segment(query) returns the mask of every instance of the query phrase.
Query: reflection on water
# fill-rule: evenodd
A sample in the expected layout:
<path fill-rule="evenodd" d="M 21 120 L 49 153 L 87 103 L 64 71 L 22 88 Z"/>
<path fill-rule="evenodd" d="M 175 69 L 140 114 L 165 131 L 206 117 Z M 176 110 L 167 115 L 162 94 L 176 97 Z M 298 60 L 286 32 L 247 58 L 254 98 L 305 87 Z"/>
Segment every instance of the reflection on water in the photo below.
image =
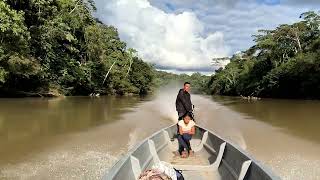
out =
<path fill-rule="evenodd" d="M 301 138 L 305 138 L 320 144 L 320 135 L 319 131 L 320 123 L 320 101 L 302 100 L 281 100 L 271 99 L 253 100 L 249 101 L 241 98 L 214 96 L 213 100 L 232 109 L 233 110 L 249 117 L 272 125 L 273 126 L 278 127 L 287 132 L 297 136 Z"/>
<path fill-rule="evenodd" d="M 9 160 L 11 161 L 20 156 L 24 156 L 29 150 L 34 151 L 39 146 L 49 145 L 48 140 L 56 135 L 86 130 L 88 128 L 111 122 L 118 119 L 121 114 L 129 111 L 128 107 L 132 108 L 142 99 L 139 97 L 103 97 L 99 98 L 79 97 L 67 97 L 69 98 L 53 99 L 27 98 L 23 99 L 0 99 L 0 164 Z"/>

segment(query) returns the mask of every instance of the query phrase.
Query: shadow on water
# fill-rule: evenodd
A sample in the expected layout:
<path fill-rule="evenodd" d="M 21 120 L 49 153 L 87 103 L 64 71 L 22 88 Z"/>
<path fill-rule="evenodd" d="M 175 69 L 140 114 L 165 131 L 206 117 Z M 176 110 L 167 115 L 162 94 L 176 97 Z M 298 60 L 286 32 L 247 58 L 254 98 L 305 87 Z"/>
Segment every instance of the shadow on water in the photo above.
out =
<path fill-rule="evenodd" d="M 320 134 L 318 130 L 320 123 L 319 119 L 320 115 L 320 101 L 304 100 L 263 99 L 259 100 L 253 100 L 249 101 L 238 97 L 214 96 L 213 100 L 218 103 L 228 107 L 233 110 L 242 114 L 248 117 L 248 119 L 253 119 L 267 123 L 272 125 L 272 126 L 281 128 L 284 131 L 293 135 L 310 140 L 319 144 L 320 144 Z"/>
<path fill-rule="evenodd" d="M 49 99 L 34 98 L 12 99 L 0 99 L 0 164 L 4 162 L 10 162 L 16 160 L 20 157 L 24 157 L 30 152 L 37 150 L 41 151 L 41 149 L 55 144 L 49 140 L 57 135 L 65 134 L 80 131 L 86 131 L 87 129 L 118 120 L 122 114 L 130 111 L 130 108 L 133 108 L 143 101 L 149 101 L 150 98 L 144 98 L 136 96 L 132 97 L 115 97 L 108 96 L 97 98 L 83 97 L 73 97 Z"/>

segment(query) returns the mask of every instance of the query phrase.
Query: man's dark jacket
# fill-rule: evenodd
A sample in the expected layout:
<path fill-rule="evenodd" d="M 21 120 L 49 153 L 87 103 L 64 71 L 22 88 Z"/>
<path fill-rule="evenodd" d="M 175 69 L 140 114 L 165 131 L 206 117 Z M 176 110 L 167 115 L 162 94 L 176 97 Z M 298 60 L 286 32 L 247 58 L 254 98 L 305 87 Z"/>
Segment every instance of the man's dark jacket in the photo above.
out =
<path fill-rule="evenodd" d="M 176 109 L 178 113 L 179 117 L 181 117 L 187 113 L 188 112 L 192 112 L 192 105 L 190 97 L 190 94 L 186 91 L 185 91 L 182 89 L 180 89 L 176 99 Z"/>

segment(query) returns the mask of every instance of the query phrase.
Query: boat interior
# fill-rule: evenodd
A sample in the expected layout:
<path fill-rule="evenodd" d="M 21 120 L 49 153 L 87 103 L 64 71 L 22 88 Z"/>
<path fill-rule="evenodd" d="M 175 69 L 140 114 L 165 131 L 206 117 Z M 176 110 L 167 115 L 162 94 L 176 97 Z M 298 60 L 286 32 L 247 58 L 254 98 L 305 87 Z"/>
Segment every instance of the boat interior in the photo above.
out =
<path fill-rule="evenodd" d="M 187 158 L 182 158 L 174 153 L 178 149 L 177 132 L 177 125 L 173 125 L 156 133 L 134 148 L 112 168 L 109 171 L 103 179 L 121 180 L 136 180 L 143 171 L 151 168 L 156 163 L 162 161 L 170 163 L 174 168 L 182 172 L 183 175 L 186 180 L 236 180 L 251 180 L 255 179 L 260 180 L 279 179 L 270 172 L 244 152 L 230 143 L 225 141 L 213 133 L 198 126 L 196 128 L 196 134 L 192 136 L 191 145 L 194 155 Z"/>

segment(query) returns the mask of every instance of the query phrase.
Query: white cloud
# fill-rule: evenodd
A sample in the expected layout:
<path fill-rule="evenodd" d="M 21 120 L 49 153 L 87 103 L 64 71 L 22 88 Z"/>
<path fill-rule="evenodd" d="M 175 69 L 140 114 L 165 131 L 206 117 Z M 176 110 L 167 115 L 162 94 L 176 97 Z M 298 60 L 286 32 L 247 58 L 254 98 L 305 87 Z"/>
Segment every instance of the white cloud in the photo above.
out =
<path fill-rule="evenodd" d="M 229 56 L 238 51 L 245 50 L 254 44 L 252 35 L 256 33 L 258 29 L 272 29 L 279 25 L 284 23 L 288 24 L 299 21 L 299 15 L 305 11 L 320 9 L 320 0 L 308 0 L 304 1 L 294 0 L 285 0 L 281 1 L 273 0 L 245 0 L 241 1 L 233 0 L 96 0 L 98 10 L 97 15 L 104 23 L 113 25 L 118 28 L 120 36 L 129 46 L 138 50 L 141 57 L 145 60 L 156 64 L 158 68 L 177 72 L 208 71 L 212 71 L 213 67 L 210 64 L 212 58 L 217 57 Z M 266 3 L 270 1 L 280 3 Z"/>
<path fill-rule="evenodd" d="M 304 12 L 311 10 L 320 10 L 320 0 L 306 0 L 304 1 L 298 0 L 243 0 L 239 1 L 235 0 L 150 0 L 151 4 L 172 13 L 176 13 L 186 11 L 193 11 L 205 25 L 205 32 L 214 32 L 221 31 L 224 35 L 225 45 L 230 48 L 230 55 L 240 50 L 245 50 L 254 44 L 253 39 L 251 36 L 256 33 L 258 29 L 272 29 L 276 27 L 280 24 L 290 24 L 299 21 L 299 15 Z M 173 10 L 167 7 L 168 3 L 169 5 L 176 8 Z"/>
<path fill-rule="evenodd" d="M 176 14 L 172 13 L 168 13 L 158 8 L 153 6 L 146 0 L 110 0 L 106 1 L 100 0 L 95 0 L 98 8 L 97 15 L 104 23 L 113 25 L 117 27 L 121 38 L 127 42 L 128 46 L 137 49 L 140 56 L 145 60 L 163 68 L 182 71 L 205 71 L 214 70 L 210 65 L 212 57 L 220 57 L 227 56 L 229 52 L 224 42 L 224 34 L 219 31 L 204 33 L 205 25 L 193 12 L 184 12 Z"/>

